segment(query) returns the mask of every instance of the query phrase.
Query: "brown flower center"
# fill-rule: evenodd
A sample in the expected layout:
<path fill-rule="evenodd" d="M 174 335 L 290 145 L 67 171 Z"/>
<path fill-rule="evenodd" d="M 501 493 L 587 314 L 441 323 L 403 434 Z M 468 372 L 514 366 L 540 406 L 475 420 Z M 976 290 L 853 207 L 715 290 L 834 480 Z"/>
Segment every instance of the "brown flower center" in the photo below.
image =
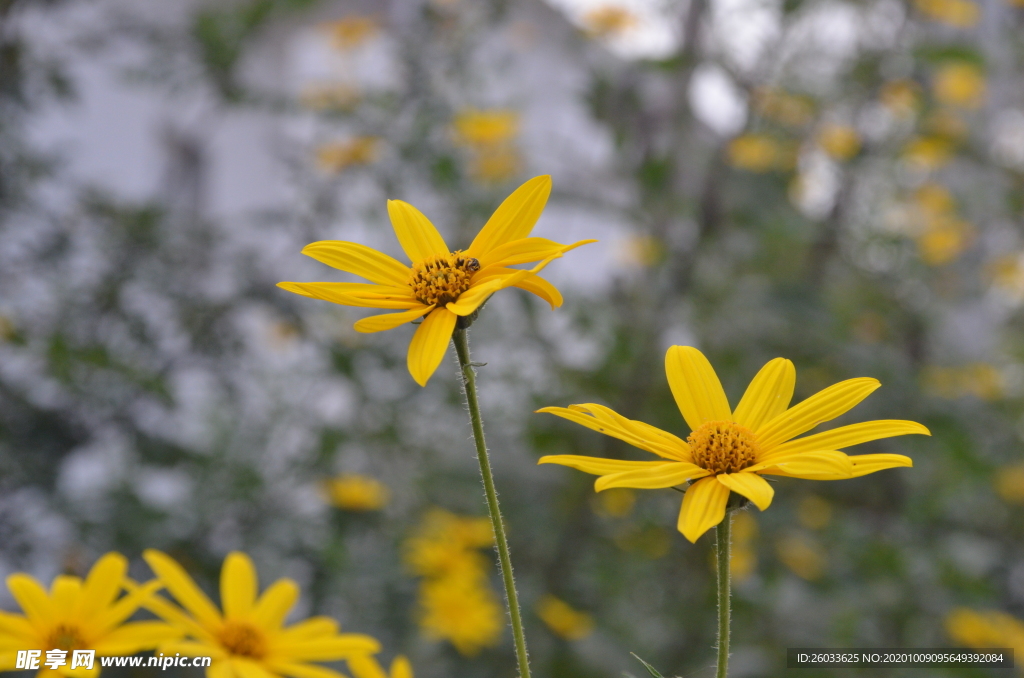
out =
<path fill-rule="evenodd" d="M 50 633 L 47 640 L 47 648 L 64 650 L 68 651 L 78 649 L 86 649 L 86 644 L 78 627 L 61 623 L 54 627 Z"/>
<path fill-rule="evenodd" d="M 687 441 L 690 445 L 693 462 L 697 465 L 714 473 L 735 473 L 754 464 L 758 453 L 758 446 L 754 434 L 747 428 L 731 422 L 721 421 L 711 421 L 703 424 L 689 435 Z"/>
<path fill-rule="evenodd" d="M 261 659 L 266 655 L 267 649 L 265 636 L 260 630 L 245 622 L 233 621 L 227 621 L 217 636 L 221 645 L 233 655 L 247 657 L 254 659 Z"/>
<path fill-rule="evenodd" d="M 409 283 L 415 297 L 424 304 L 442 306 L 454 301 L 464 292 L 469 289 L 471 276 L 481 268 L 478 259 L 465 256 L 461 250 L 445 255 L 436 255 L 416 264 L 412 268 Z"/>

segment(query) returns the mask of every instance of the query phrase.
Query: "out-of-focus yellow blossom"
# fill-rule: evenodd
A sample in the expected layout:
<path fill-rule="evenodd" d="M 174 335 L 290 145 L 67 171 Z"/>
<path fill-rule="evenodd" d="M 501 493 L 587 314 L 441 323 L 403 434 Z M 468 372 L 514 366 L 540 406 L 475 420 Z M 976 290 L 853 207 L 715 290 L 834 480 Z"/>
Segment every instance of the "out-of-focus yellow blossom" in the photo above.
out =
<path fill-rule="evenodd" d="M 326 489 L 330 502 L 335 506 L 341 509 L 351 511 L 376 511 L 385 507 L 390 499 L 390 492 L 386 485 L 371 477 L 355 474 L 343 474 L 326 482 Z"/>
<path fill-rule="evenodd" d="M 954 196 L 945 186 L 935 183 L 927 183 L 918 188 L 914 195 L 914 203 L 924 217 L 933 217 L 942 216 L 953 212 L 956 206 Z"/>
<path fill-rule="evenodd" d="M 629 514 L 632 510 L 635 504 L 636 498 L 636 494 L 634 490 L 627 488 L 616 488 L 607 492 L 595 495 L 595 502 L 597 511 L 602 514 L 613 517 L 623 517 Z"/>
<path fill-rule="evenodd" d="M 929 136 L 919 136 L 911 140 L 904 148 L 902 154 L 904 161 L 911 165 L 926 171 L 934 171 L 946 165 L 953 158 L 953 147 L 949 140 L 941 137 Z"/>
<path fill-rule="evenodd" d="M 1024 301 L 1024 266 L 1020 253 L 1000 256 L 991 261 L 985 269 L 994 287 L 1018 302 Z"/>
<path fill-rule="evenodd" d="M 819 132 L 817 136 L 818 145 L 829 155 L 837 160 L 844 161 L 854 157 L 860 151 L 861 141 L 857 132 L 853 127 L 846 125 L 830 124 L 824 126 Z"/>
<path fill-rule="evenodd" d="M 50 650 L 63 650 L 67 652 L 65 665 L 53 670 L 43 664 L 37 674 L 38 678 L 65 676 L 69 678 L 94 678 L 100 674 L 100 663 L 97 659 L 92 668 L 78 667 L 70 669 L 73 650 L 94 650 L 99 657 L 131 655 L 144 650 L 152 650 L 161 643 L 181 635 L 182 631 L 165 623 L 153 621 L 125 622 L 159 587 L 158 582 L 150 582 L 121 597 L 128 565 L 127 559 L 119 553 L 108 553 L 97 561 L 84 581 L 77 576 L 61 575 L 55 577 L 48 593 L 33 577 L 23 573 L 11 574 L 6 581 L 11 594 L 24 612 L 24 616 L 0 611 L 0 671 L 15 671 L 18 650 L 41 650 L 44 654 Z"/>
<path fill-rule="evenodd" d="M 317 165 L 326 172 L 338 173 L 351 166 L 370 164 L 377 158 L 379 141 L 377 137 L 361 136 L 347 141 L 328 144 L 321 147 L 317 150 Z"/>
<path fill-rule="evenodd" d="M 349 657 L 347 663 L 351 672 L 355 678 L 413 678 L 413 673 L 411 665 L 406 657 L 400 655 L 394 658 L 387 673 L 375 658 L 369 655 Z"/>
<path fill-rule="evenodd" d="M 1004 395 L 1005 389 L 1002 375 L 994 365 L 978 362 L 959 367 L 930 367 L 925 370 L 922 376 L 924 390 L 931 395 L 951 399 L 969 395 L 988 401 L 997 400 Z"/>
<path fill-rule="evenodd" d="M 785 145 L 771 136 L 763 134 L 745 134 L 734 139 L 728 146 L 727 155 L 729 163 L 734 167 L 748 171 L 761 173 L 776 170 L 791 169 L 795 163 L 795 153 Z"/>
<path fill-rule="evenodd" d="M 939 218 L 930 223 L 927 229 L 916 238 L 921 258 L 926 263 L 933 266 L 939 266 L 949 263 L 959 256 L 970 244 L 975 233 L 974 227 L 970 222 L 950 216 L 945 218 Z"/>
<path fill-rule="evenodd" d="M 1024 504 L 1024 464 L 1015 464 L 1013 465 L 1005 466 L 997 470 L 994 477 L 994 486 L 997 493 L 1002 499 L 1008 503 L 1015 504 Z"/>
<path fill-rule="evenodd" d="M 668 554 L 671 546 L 671 539 L 668 531 L 655 525 L 649 525 L 639 529 L 621 534 L 615 538 L 616 545 L 625 551 L 636 552 L 645 557 L 652 560 L 660 559 Z"/>
<path fill-rule="evenodd" d="M 322 29 L 327 32 L 331 39 L 332 44 L 336 49 L 347 51 L 357 48 L 377 33 L 380 27 L 377 19 L 370 16 L 354 15 L 339 20 L 327 22 L 321 25 Z"/>
<path fill-rule="evenodd" d="M 950 62 L 940 67 L 935 74 L 933 82 L 933 93 L 937 101 L 944 104 L 968 108 L 977 108 L 984 101 L 986 90 L 986 81 L 985 76 L 981 68 L 973 63 L 963 62 Z"/>
<path fill-rule="evenodd" d="M 901 79 L 891 81 L 884 84 L 879 93 L 880 103 L 894 115 L 901 117 L 909 117 L 915 114 L 921 106 L 922 94 L 920 85 L 912 80 Z"/>
<path fill-rule="evenodd" d="M 959 141 L 966 137 L 969 131 L 968 124 L 959 113 L 949 108 L 943 108 L 931 114 L 923 124 L 924 129 L 930 134 L 948 139 L 952 141 Z"/>
<path fill-rule="evenodd" d="M 515 147 L 499 147 L 491 149 L 480 148 L 470 160 L 470 174 L 473 179 L 484 184 L 498 184 L 513 178 L 521 171 L 523 164 L 521 155 Z"/>
<path fill-rule="evenodd" d="M 756 571 L 757 557 L 754 541 L 757 534 L 757 523 L 751 511 L 742 511 L 735 514 L 732 526 L 732 548 L 730 556 L 730 570 L 735 581 L 742 582 L 746 580 Z M 712 562 L 714 562 L 714 557 L 712 553 Z"/>
<path fill-rule="evenodd" d="M 960 28 L 968 28 L 977 24 L 980 16 L 980 10 L 977 4 L 968 0 L 915 0 L 915 6 L 921 13 L 930 19 Z"/>
<path fill-rule="evenodd" d="M 1019 652 L 1024 650 L 1024 623 L 1005 613 L 997 611 L 979 612 L 965 608 L 956 608 L 947 615 L 945 623 L 947 633 L 956 643 L 979 649 L 998 647 L 1010 647 Z"/>
<path fill-rule="evenodd" d="M 494 545 L 493 529 L 489 519 L 484 517 L 464 517 L 439 509 L 432 509 L 425 518 L 416 534 L 405 542 L 404 558 L 406 563 L 416 575 L 431 578 L 436 578 L 463 573 L 469 568 L 482 572 L 487 562 L 477 551 Z"/>
<path fill-rule="evenodd" d="M 776 552 L 779 559 L 788 569 L 798 576 L 809 581 L 820 579 L 824 573 L 827 561 L 825 552 L 816 542 L 806 535 L 794 533 L 780 538 L 776 544 Z"/>
<path fill-rule="evenodd" d="M 562 600 L 550 594 L 546 594 L 539 601 L 536 608 L 537 614 L 554 634 L 566 640 L 579 640 L 588 636 L 593 632 L 594 624 L 593 618 L 589 614 L 576 610 Z"/>
<path fill-rule="evenodd" d="M 581 21 L 585 31 L 591 38 L 605 38 L 617 36 L 636 26 L 638 22 L 637 16 L 624 7 L 609 4 L 600 6 L 590 10 L 583 15 Z"/>
<path fill-rule="evenodd" d="M 656 265 L 664 259 L 666 252 L 663 243 L 656 237 L 644 235 L 637 235 L 627 239 L 618 251 L 620 259 L 624 264 L 646 268 Z"/>
<path fill-rule="evenodd" d="M 505 109 L 480 110 L 476 109 L 466 109 L 457 115 L 453 124 L 455 138 L 457 142 L 465 146 L 476 148 L 501 146 L 512 141 L 517 137 L 519 128 L 519 115 L 516 111 Z"/>
<path fill-rule="evenodd" d="M 827 526 L 831 520 L 832 516 L 832 508 L 831 504 L 820 496 L 811 494 L 803 498 L 798 505 L 797 510 L 797 516 L 800 523 L 809 529 L 818 530 Z"/>
<path fill-rule="evenodd" d="M 497 645 L 503 628 L 503 611 L 494 591 L 480 582 L 459 577 L 443 577 L 445 578 L 424 581 L 421 586 L 419 600 L 420 608 L 419 625 L 429 638 L 449 641 L 461 655 L 469 657 L 475 656 L 485 648 Z"/>
<path fill-rule="evenodd" d="M 358 89 L 352 85 L 339 83 L 319 84 L 306 88 L 299 97 L 299 101 L 302 106 L 315 111 L 342 111 L 351 109 L 360 100 L 360 94 Z"/>
<path fill-rule="evenodd" d="M 809 97 L 791 94 L 781 90 L 763 87 L 755 89 L 753 96 L 753 108 L 762 117 L 793 127 L 798 127 L 808 124 L 813 120 L 815 113 L 815 105 L 813 100 Z"/>

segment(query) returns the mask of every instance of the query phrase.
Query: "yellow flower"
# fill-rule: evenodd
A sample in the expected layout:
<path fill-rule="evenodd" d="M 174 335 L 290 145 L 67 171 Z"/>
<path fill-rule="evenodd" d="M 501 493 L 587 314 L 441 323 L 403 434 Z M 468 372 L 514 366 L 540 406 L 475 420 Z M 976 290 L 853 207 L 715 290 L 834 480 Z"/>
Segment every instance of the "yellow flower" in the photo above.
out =
<path fill-rule="evenodd" d="M 0 671 L 15 670 L 17 651 L 37 649 L 43 651 L 41 658 L 45 663 L 46 651 L 56 649 L 68 651 L 66 664 L 55 671 L 42 665 L 38 675 L 93 676 L 100 674 L 99 661 L 95 662 L 91 671 L 81 667 L 71 670 L 72 650 L 95 650 L 98 656 L 131 655 L 143 650 L 153 649 L 163 642 L 181 635 L 178 630 L 162 622 L 150 621 L 124 623 L 159 586 L 155 581 L 140 587 L 123 597 L 117 598 L 124 585 L 128 562 L 120 553 L 108 553 L 96 562 L 84 581 L 79 577 L 64 575 L 56 576 L 48 594 L 38 582 L 27 574 L 19 573 L 7 577 L 7 587 L 24 612 L 24 616 L 0 611 Z"/>
<path fill-rule="evenodd" d="M 563 245 L 543 238 L 527 237 L 538 219 L 550 193 L 551 177 L 541 176 L 527 181 L 500 205 L 467 249 L 452 252 L 431 222 L 414 206 L 399 200 L 388 200 L 388 210 L 395 233 L 412 266 L 406 266 L 390 256 L 354 242 L 322 241 L 307 245 L 302 252 L 318 261 L 369 280 L 372 284 L 327 282 L 317 283 L 281 282 L 278 286 L 294 293 L 349 306 L 402 310 L 398 312 L 365 318 L 354 324 L 355 331 L 366 333 L 384 331 L 423 318 L 410 343 L 407 365 L 415 381 L 423 387 L 442 361 L 458 319 L 471 315 L 497 290 L 515 286 L 535 294 L 557 308 L 563 297 L 553 285 L 535 275 L 555 258 L 594 239 Z M 531 270 L 514 269 L 510 266 L 543 260 Z"/>
<path fill-rule="evenodd" d="M 954 62 L 945 65 L 939 69 L 935 75 L 933 83 L 933 91 L 936 99 L 941 103 L 968 108 L 977 108 L 985 98 L 986 82 L 983 70 L 974 64 L 963 62 Z"/>
<path fill-rule="evenodd" d="M 825 552 L 816 542 L 803 535 L 791 534 L 780 539 L 776 545 L 776 552 L 781 562 L 796 575 L 808 581 L 820 579 L 824 572 L 827 561 Z"/>
<path fill-rule="evenodd" d="M 482 574 L 486 567 L 486 561 L 477 549 L 492 547 L 494 543 L 493 526 L 488 518 L 462 517 L 440 509 L 434 509 L 429 512 L 423 522 L 418 534 L 405 541 L 404 560 L 411 570 L 419 576 L 437 578 L 457 575 L 464 577 L 477 573 Z"/>
<path fill-rule="evenodd" d="M 389 671 L 385 672 L 378 662 L 372 657 L 367 655 L 351 657 L 346 661 L 355 678 L 414 678 L 411 665 L 406 657 L 399 655 L 393 660 Z"/>
<path fill-rule="evenodd" d="M 947 139 L 936 137 L 915 137 L 905 147 L 903 151 L 903 159 L 908 163 L 926 171 L 932 171 L 940 168 L 951 160 L 953 153 L 953 146 Z"/>
<path fill-rule="evenodd" d="M 978 649 L 998 647 L 1009 647 L 1019 652 L 1024 650 L 1024 623 L 1009 615 L 998 611 L 977 612 L 964 608 L 956 608 L 946 616 L 946 629 L 948 634 L 954 641 Z"/>
<path fill-rule="evenodd" d="M 166 654 L 180 653 L 185 656 L 211 656 L 213 661 L 206 673 L 207 678 L 249 678 L 287 675 L 292 678 L 342 678 L 341 674 L 310 662 L 330 661 L 376 653 L 381 648 L 375 639 L 362 634 L 339 634 L 337 622 L 325 617 L 314 617 L 287 627 L 283 622 L 299 596 L 298 586 L 291 580 L 279 579 L 258 598 L 257 573 L 249 556 L 233 551 L 225 559 L 221 573 L 220 589 L 223 612 L 214 605 L 179 564 L 162 552 L 148 549 L 143 556 L 163 585 L 180 604 L 180 608 L 160 596 L 153 595 L 144 605 L 155 614 L 181 630 L 188 639 L 161 644 L 160 650 Z"/>
<path fill-rule="evenodd" d="M 817 141 L 823 150 L 836 160 L 845 161 L 853 157 L 859 152 L 861 145 L 860 137 L 854 128 L 847 125 L 839 125 L 831 124 L 823 127 L 817 137 Z"/>
<path fill-rule="evenodd" d="M 504 109 L 481 110 L 473 109 L 467 109 L 456 116 L 453 126 L 456 141 L 463 145 L 471 147 L 491 147 L 506 144 L 515 138 L 518 133 L 519 115 L 516 111 Z"/>
<path fill-rule="evenodd" d="M 954 217 L 947 217 L 932 221 L 924 232 L 918 235 L 917 242 L 921 257 L 924 262 L 932 266 L 941 266 L 954 260 L 970 245 L 974 235 L 974 228 L 971 223 Z"/>
<path fill-rule="evenodd" d="M 1014 504 L 1024 504 L 1024 464 L 1016 464 L 998 469 L 994 480 L 994 485 L 997 493 L 1004 501 Z"/>
<path fill-rule="evenodd" d="M 321 26 L 329 35 L 335 47 L 340 50 L 346 51 L 356 48 L 379 31 L 378 21 L 373 17 L 356 15 L 325 23 Z"/>
<path fill-rule="evenodd" d="M 801 438 L 795 438 L 820 424 L 844 414 L 881 385 L 873 378 L 854 378 L 831 386 L 789 408 L 795 384 L 795 369 L 791 361 L 779 357 L 766 364 L 753 379 L 736 409 L 732 410 L 717 375 L 705 356 L 694 347 L 672 346 L 666 354 L 666 373 L 675 401 L 691 432 L 686 440 L 639 421 L 630 420 L 599 404 L 586 404 L 540 409 L 624 441 L 663 458 L 659 461 L 632 461 L 572 455 L 543 456 L 538 463 L 557 463 L 600 476 L 594 485 L 598 492 L 615 487 L 646 489 L 668 488 L 693 480 L 684 495 L 677 529 L 692 542 L 724 519 L 730 492 L 737 492 L 765 511 L 775 492 L 761 474 L 821 480 L 849 479 L 897 466 L 912 466 L 912 459 L 899 454 L 870 454 L 851 457 L 837 450 L 867 441 L 907 434 L 930 434 L 927 428 L 915 422 L 895 420 L 872 421 L 844 426 Z"/>
<path fill-rule="evenodd" d="M 960 28 L 968 28 L 977 24 L 980 14 L 979 6 L 969 0 L 915 0 L 916 7 L 922 14 L 933 20 L 939 21 Z"/>
<path fill-rule="evenodd" d="M 917 83 L 911 80 L 896 80 L 885 83 L 882 87 L 879 94 L 880 102 L 893 114 L 900 117 L 910 117 L 917 111 L 921 103 L 921 88 Z"/>
<path fill-rule="evenodd" d="M 618 488 L 597 495 L 598 500 L 596 507 L 598 512 L 604 515 L 615 517 L 623 517 L 629 514 L 632 510 L 635 504 L 636 496 L 634 491 L 626 488 Z"/>
<path fill-rule="evenodd" d="M 739 169 L 760 173 L 785 168 L 790 165 L 789 156 L 782 144 L 770 136 L 762 134 L 745 134 L 731 141 L 727 149 L 727 156 L 730 164 Z"/>
<path fill-rule="evenodd" d="M 352 511 L 374 511 L 382 509 L 388 503 L 390 496 L 387 486 L 373 478 L 356 474 L 344 474 L 328 481 L 325 486 L 331 503 L 342 509 Z"/>
<path fill-rule="evenodd" d="M 470 159 L 470 174 L 473 179 L 483 184 L 497 184 L 510 179 L 518 173 L 522 165 L 522 159 L 518 150 L 511 147 L 499 147 L 494 149 L 481 149 Z"/>
<path fill-rule="evenodd" d="M 579 640 L 588 636 L 593 632 L 594 624 L 593 618 L 589 614 L 575 610 L 564 601 L 550 594 L 545 594 L 537 604 L 537 614 L 554 634 L 566 640 Z"/>
<path fill-rule="evenodd" d="M 748 579 L 756 570 L 757 560 L 757 553 L 753 543 L 757 533 L 757 524 L 751 512 L 743 511 L 736 514 L 732 526 L 732 548 L 730 552 L 730 572 L 735 581 L 742 582 Z M 715 554 L 711 552 L 713 570 L 716 563 Z"/>
<path fill-rule="evenodd" d="M 421 584 L 419 625 L 429 637 L 438 640 L 448 640 L 461 655 L 473 657 L 485 648 L 495 646 L 499 641 L 504 624 L 503 611 L 493 590 L 474 578 L 445 577 L 437 580 L 427 580 Z"/>
<path fill-rule="evenodd" d="M 797 516 L 800 523 L 804 526 L 810 529 L 818 530 L 827 526 L 831 520 L 832 516 L 832 508 L 830 503 L 821 497 L 816 495 L 808 495 L 801 500 L 797 509 Z"/>
<path fill-rule="evenodd" d="M 375 137 L 362 136 L 343 142 L 338 142 L 324 145 L 319 148 L 316 155 L 318 167 L 327 172 L 338 173 L 350 166 L 370 164 L 377 159 L 379 139 Z"/>
<path fill-rule="evenodd" d="M 604 38 L 613 37 L 621 34 L 637 25 L 638 21 L 636 16 L 624 7 L 613 5 L 603 5 L 590 10 L 583 15 L 581 21 L 587 34 L 594 38 Z"/>

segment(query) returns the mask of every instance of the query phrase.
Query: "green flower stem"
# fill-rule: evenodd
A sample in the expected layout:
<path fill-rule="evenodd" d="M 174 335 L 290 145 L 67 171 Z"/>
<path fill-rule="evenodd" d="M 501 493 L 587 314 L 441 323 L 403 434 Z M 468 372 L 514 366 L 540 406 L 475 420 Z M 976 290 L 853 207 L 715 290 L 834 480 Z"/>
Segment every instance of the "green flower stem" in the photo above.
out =
<path fill-rule="evenodd" d="M 514 580 L 508 544 L 505 529 L 500 511 L 486 445 L 475 383 L 475 371 L 470 359 L 470 354 L 467 333 L 465 328 L 457 328 L 453 334 L 453 341 L 455 345 L 461 370 L 483 484 L 498 551 L 507 604 L 511 622 L 519 671 L 521 678 L 530 678 L 527 650 L 519 602 Z"/>
<path fill-rule="evenodd" d="M 730 610 L 731 578 L 730 571 L 732 506 L 727 509 L 726 515 L 716 528 L 717 585 L 718 601 L 718 658 L 716 678 L 726 678 L 728 667 L 731 617 Z"/>

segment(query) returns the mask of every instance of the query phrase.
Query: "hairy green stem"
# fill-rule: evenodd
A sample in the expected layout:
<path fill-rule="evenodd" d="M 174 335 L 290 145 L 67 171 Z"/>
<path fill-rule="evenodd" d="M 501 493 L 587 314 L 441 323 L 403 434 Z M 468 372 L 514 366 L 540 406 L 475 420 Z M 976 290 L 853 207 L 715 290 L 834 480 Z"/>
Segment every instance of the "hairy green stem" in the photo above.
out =
<path fill-rule="evenodd" d="M 527 650 L 519 602 L 514 580 L 508 544 L 504 525 L 499 506 L 485 440 L 475 383 L 475 371 L 470 359 L 470 354 L 467 333 L 465 328 L 457 328 L 453 334 L 453 341 L 457 351 L 482 479 L 498 552 L 508 611 L 510 616 L 520 677 L 530 678 Z"/>
<path fill-rule="evenodd" d="M 727 509 L 726 515 L 716 528 L 717 587 L 718 599 L 718 658 L 716 678 L 726 678 L 728 667 L 730 636 L 731 612 L 731 603 L 730 599 L 731 587 L 730 563 L 731 549 L 731 523 L 732 519 L 731 510 Z"/>

